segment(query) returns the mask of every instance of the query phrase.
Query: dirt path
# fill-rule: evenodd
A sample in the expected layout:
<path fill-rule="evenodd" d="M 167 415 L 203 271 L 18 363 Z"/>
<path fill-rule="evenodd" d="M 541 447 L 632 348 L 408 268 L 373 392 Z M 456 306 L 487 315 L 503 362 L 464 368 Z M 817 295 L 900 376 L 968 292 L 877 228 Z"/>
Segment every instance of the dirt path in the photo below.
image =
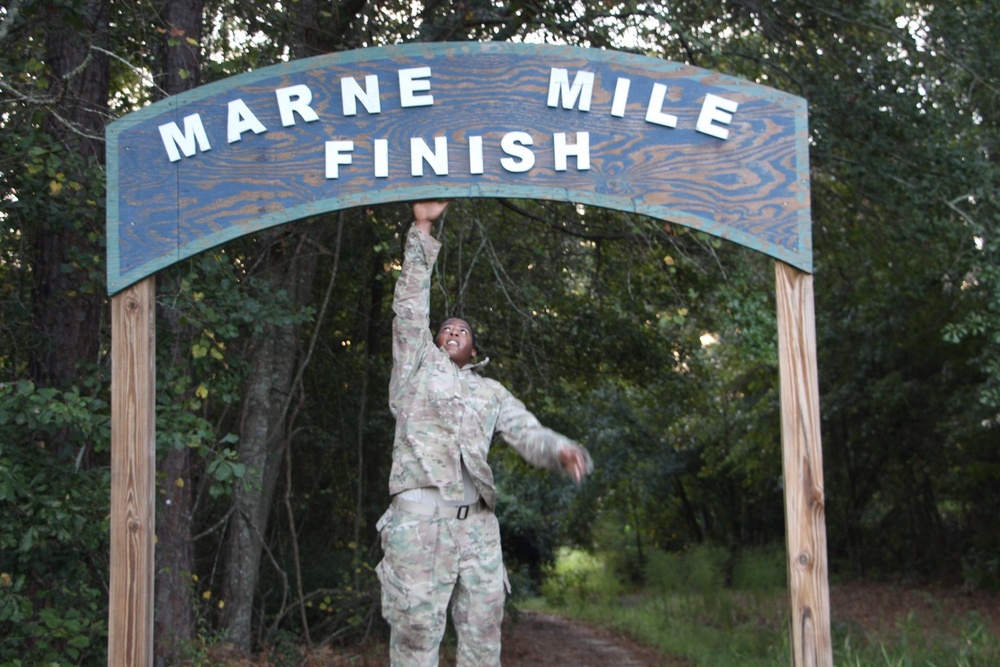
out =
<path fill-rule="evenodd" d="M 503 643 L 502 664 L 506 667 L 682 667 L 685 663 L 662 655 L 649 648 L 637 644 L 625 636 L 553 615 L 537 612 L 521 611 L 516 622 L 505 624 Z"/>

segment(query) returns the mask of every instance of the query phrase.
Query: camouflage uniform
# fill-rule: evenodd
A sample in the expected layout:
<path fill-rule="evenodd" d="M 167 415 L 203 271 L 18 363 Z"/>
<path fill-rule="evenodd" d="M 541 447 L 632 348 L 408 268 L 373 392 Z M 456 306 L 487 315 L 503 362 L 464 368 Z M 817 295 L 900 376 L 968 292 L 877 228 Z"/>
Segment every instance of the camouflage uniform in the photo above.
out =
<path fill-rule="evenodd" d="M 382 612 L 392 628 L 391 665 L 436 667 L 449 602 L 458 637 L 458 667 L 500 665 L 500 626 L 507 583 L 501 555 L 499 529 L 494 513 L 496 493 L 487 457 L 494 432 L 500 433 L 529 463 L 542 468 L 561 471 L 559 453 L 563 447 L 575 447 L 587 454 L 577 443 L 545 427 L 502 385 L 475 372 L 489 360 L 459 369 L 444 350 L 436 347 L 429 326 L 430 273 L 442 244 L 412 227 L 406 239 L 403 268 L 395 289 L 393 335 L 394 364 L 390 384 L 390 408 L 397 419 L 389 491 L 395 500 L 378 524 L 385 556 L 376 569 L 382 586 Z M 397 495 L 411 489 L 436 488 L 444 502 L 453 505 L 464 501 L 463 462 L 482 501 L 463 510 L 402 503 Z"/>

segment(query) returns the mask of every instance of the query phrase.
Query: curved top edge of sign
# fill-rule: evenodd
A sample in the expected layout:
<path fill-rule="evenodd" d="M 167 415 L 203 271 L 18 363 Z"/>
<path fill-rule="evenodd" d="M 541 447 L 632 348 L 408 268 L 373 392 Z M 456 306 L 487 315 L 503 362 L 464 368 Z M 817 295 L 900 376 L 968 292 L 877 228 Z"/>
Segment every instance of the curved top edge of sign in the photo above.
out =
<path fill-rule="evenodd" d="M 358 49 L 324 54 L 275 64 L 215 81 L 153 103 L 119 118 L 108 125 L 107 133 L 111 135 L 189 102 L 200 100 L 269 78 L 317 69 L 329 65 L 342 65 L 373 60 L 460 54 L 474 54 L 547 55 L 557 58 L 573 57 L 592 62 L 619 63 L 642 67 L 661 72 L 672 72 L 682 69 L 689 70 L 692 76 L 712 75 L 719 86 L 753 87 L 759 95 L 765 98 L 797 101 L 805 106 L 805 100 L 798 96 L 748 80 L 695 66 L 629 52 L 565 45 L 513 43 L 504 42 L 420 42 Z"/>

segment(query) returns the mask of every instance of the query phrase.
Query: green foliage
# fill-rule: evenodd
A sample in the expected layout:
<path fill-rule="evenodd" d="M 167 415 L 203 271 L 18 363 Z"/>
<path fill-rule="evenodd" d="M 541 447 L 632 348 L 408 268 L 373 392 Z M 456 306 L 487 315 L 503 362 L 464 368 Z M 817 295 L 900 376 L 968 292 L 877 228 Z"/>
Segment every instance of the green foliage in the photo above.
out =
<path fill-rule="evenodd" d="M 560 548 L 557 558 L 553 564 L 545 568 L 545 576 L 541 588 L 541 594 L 548 603 L 558 608 L 573 606 L 613 603 L 625 588 L 611 568 L 607 567 L 603 559 L 580 550 L 564 548 Z"/>
<path fill-rule="evenodd" d="M 733 566 L 732 579 L 733 588 L 754 592 L 767 592 L 779 590 L 784 590 L 787 584 L 787 556 L 784 547 L 780 545 L 771 546 L 755 547 L 743 550 L 738 556 Z"/>
<path fill-rule="evenodd" d="M 98 664 L 106 660 L 107 568 L 109 475 L 106 468 L 81 469 L 77 462 L 85 451 L 105 448 L 108 435 L 107 404 L 69 392 L 64 393 L 23 383 L 0 385 L 0 523 L 0 654 L 0 665 Z M 74 459 L 71 447 L 80 451 Z"/>
<path fill-rule="evenodd" d="M 213 499 L 229 496 L 236 481 L 251 483 L 251 471 L 239 460 L 236 447 L 239 437 L 231 416 L 241 399 L 243 381 L 249 367 L 244 348 L 246 340 L 266 327 L 304 321 L 311 316 L 311 309 L 292 305 L 286 293 L 273 293 L 269 285 L 243 277 L 237 248 L 226 252 L 205 253 L 165 273 L 158 300 L 165 318 L 158 331 L 157 449 L 161 457 L 167 450 L 188 448 L 198 455 L 198 470 L 203 470 L 208 480 L 207 491 Z"/>
<path fill-rule="evenodd" d="M 76 387 L 64 392 L 50 387 L 37 387 L 31 381 L 23 380 L 14 383 L 0 382 L 0 428 L 11 433 L 7 442 L 15 442 L 19 437 L 32 442 L 36 448 L 44 450 L 48 449 L 65 458 L 81 457 L 86 450 L 101 452 L 107 451 L 110 435 L 109 406 L 103 399 L 82 395 Z M 71 442 L 75 447 L 67 446 Z"/>
<path fill-rule="evenodd" d="M 528 601 L 524 607 L 540 607 L 622 632 L 673 657 L 699 667 L 761 667 L 790 662 L 784 549 L 777 545 L 731 554 L 716 547 L 700 545 L 682 553 L 651 552 L 647 569 L 648 585 L 640 588 L 607 582 L 610 572 L 603 559 L 580 551 L 561 550 L 542 587 L 543 599 Z M 895 626 L 883 632 L 842 622 L 833 624 L 833 662 L 853 667 L 936 666 L 950 665 L 975 666 L 994 665 L 1000 657 L 1000 640 L 976 613 L 951 617 L 942 613 L 930 622 L 911 613 Z"/>
<path fill-rule="evenodd" d="M 729 555 L 723 548 L 707 545 L 698 545 L 681 554 L 674 554 L 658 551 L 651 555 L 650 562 L 646 572 L 648 584 L 651 588 L 662 593 L 684 591 L 695 593 L 704 596 L 712 596 L 722 589 L 727 579 L 727 565 L 730 559 Z"/>
<path fill-rule="evenodd" d="M 921 621 L 911 612 L 894 630 L 889 637 L 867 637 L 844 627 L 834 627 L 834 658 L 836 663 L 856 667 L 898 667 L 952 665 L 959 667 L 983 667 L 995 664 L 1000 658 L 1000 638 L 996 637 L 975 613 L 929 625 Z"/>
<path fill-rule="evenodd" d="M 571 507 L 573 491 L 570 482 L 555 483 L 527 467 L 512 451 L 498 446 L 491 459 L 498 487 L 497 512 L 502 528 L 501 535 L 506 567 L 511 580 L 513 596 L 517 598 L 535 594 L 542 579 L 542 570 L 555 560 L 555 550 L 562 541 L 559 519 Z"/>
<path fill-rule="evenodd" d="M 701 546 L 679 554 L 656 551 L 650 554 L 647 569 L 649 586 L 635 587 L 618 579 L 616 584 L 607 580 L 613 576 L 602 558 L 579 552 L 562 551 L 543 587 L 545 605 L 562 613 L 623 632 L 670 655 L 687 660 L 692 664 L 726 667 L 780 664 L 789 660 L 781 609 L 786 600 L 784 583 L 752 590 L 725 585 L 732 569 L 768 571 L 773 568 L 774 549 L 769 557 L 757 552 L 745 563 L 717 547 Z M 751 578 L 769 579 L 767 574 Z"/>

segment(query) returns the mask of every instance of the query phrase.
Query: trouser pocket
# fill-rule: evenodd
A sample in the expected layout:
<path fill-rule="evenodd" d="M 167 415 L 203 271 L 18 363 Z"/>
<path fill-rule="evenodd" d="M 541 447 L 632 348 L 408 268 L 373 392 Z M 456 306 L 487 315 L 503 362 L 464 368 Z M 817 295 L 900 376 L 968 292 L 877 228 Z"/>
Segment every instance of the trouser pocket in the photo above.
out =
<path fill-rule="evenodd" d="M 376 567 L 376 573 L 381 586 L 382 615 L 390 625 L 396 625 L 400 620 L 404 619 L 411 606 L 410 591 L 384 557 Z"/>

